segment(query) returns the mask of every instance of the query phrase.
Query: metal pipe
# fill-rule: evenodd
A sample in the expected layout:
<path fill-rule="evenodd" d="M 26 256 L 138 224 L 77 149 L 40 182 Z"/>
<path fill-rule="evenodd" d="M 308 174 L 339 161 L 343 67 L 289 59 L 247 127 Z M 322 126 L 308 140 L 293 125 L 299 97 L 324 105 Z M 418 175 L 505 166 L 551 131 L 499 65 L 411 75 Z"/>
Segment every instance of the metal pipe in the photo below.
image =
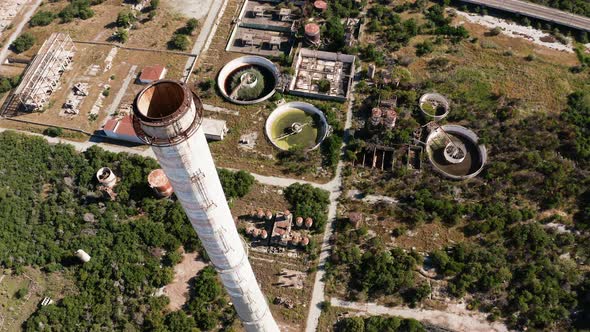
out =
<path fill-rule="evenodd" d="M 238 233 L 225 197 L 201 124 L 203 107 L 199 98 L 183 83 L 177 81 L 159 80 L 149 85 L 138 94 L 133 104 L 134 120 L 134 127 L 138 137 L 151 146 L 177 197 L 199 237 L 213 265 L 218 272 L 235 308 L 247 331 L 275 332 L 279 329 L 271 313 L 265 297 L 261 291 L 247 257 L 244 243 Z"/>

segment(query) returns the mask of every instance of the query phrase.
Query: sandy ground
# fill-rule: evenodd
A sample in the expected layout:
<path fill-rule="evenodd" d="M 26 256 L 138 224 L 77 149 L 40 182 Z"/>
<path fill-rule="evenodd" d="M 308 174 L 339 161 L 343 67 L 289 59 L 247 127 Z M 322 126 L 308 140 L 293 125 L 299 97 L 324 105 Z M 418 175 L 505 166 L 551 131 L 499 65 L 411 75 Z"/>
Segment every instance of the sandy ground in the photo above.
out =
<path fill-rule="evenodd" d="M 168 0 L 163 2 L 184 16 L 193 18 L 200 19 L 206 16 L 213 0 Z"/>
<path fill-rule="evenodd" d="M 549 36 L 549 34 L 534 28 L 521 25 L 499 18 L 487 15 L 481 15 L 464 12 L 456 10 L 458 16 L 465 19 L 470 22 L 482 25 L 491 29 L 498 27 L 502 28 L 502 34 L 503 34 L 513 37 L 524 38 L 536 44 L 560 51 L 573 52 L 573 45 L 571 39 L 567 46 L 557 41 L 553 42 L 546 42 L 541 40 L 541 38 Z M 590 44 L 586 44 L 586 49 L 590 48 Z"/>
<path fill-rule="evenodd" d="M 197 253 L 189 253 L 183 255 L 183 259 L 181 263 L 177 264 L 174 268 L 175 275 L 172 283 L 164 287 L 164 294 L 169 297 L 170 300 L 169 309 L 174 311 L 180 309 L 186 302 L 189 289 L 189 280 L 197 275 L 201 270 L 207 266 L 207 264 L 201 260 L 197 259 L 198 255 Z"/>
<path fill-rule="evenodd" d="M 370 303 L 361 303 L 344 301 L 336 298 L 331 299 L 332 306 L 347 308 L 358 310 L 371 315 L 391 315 L 414 319 L 450 329 L 459 332 L 509 332 L 508 328 L 504 324 L 497 322 L 489 323 L 484 314 L 467 310 L 464 304 L 450 304 L 444 311 L 440 310 L 400 307 L 391 308 Z"/>

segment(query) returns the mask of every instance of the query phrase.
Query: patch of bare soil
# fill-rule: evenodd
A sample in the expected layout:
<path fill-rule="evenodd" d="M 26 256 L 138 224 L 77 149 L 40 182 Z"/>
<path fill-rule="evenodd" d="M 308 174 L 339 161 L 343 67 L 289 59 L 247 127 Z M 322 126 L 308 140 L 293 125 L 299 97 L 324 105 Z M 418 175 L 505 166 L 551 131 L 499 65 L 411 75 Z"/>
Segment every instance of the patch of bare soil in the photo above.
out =
<path fill-rule="evenodd" d="M 204 268 L 209 265 L 198 258 L 198 253 L 185 253 L 181 262 L 174 267 L 174 278 L 171 284 L 166 285 L 164 289 L 164 294 L 169 297 L 170 301 L 168 308 L 174 311 L 181 309 L 186 302 L 188 297 L 189 285 L 189 280 L 197 275 Z"/>

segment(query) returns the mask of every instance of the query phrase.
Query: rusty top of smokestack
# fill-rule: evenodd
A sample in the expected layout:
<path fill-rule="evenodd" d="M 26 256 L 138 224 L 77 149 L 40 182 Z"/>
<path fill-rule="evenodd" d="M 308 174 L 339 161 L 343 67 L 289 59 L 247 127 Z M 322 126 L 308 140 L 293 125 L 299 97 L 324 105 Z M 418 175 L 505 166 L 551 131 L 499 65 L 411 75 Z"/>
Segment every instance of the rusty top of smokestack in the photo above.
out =
<path fill-rule="evenodd" d="M 199 98 L 185 83 L 171 80 L 158 80 L 145 87 L 136 97 L 133 104 L 133 123 L 136 134 L 141 140 L 150 145 L 163 146 L 175 145 L 185 140 L 199 129 L 202 119 L 202 104 Z"/>

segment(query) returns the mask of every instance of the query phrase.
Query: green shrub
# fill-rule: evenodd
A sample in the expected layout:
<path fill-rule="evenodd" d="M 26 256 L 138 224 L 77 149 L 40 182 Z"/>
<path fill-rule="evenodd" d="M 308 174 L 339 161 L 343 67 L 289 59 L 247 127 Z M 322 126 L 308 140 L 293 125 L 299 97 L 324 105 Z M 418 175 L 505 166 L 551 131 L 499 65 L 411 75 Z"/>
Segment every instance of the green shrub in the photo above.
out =
<path fill-rule="evenodd" d="M 58 137 L 62 135 L 63 133 L 63 129 L 58 127 L 50 127 L 44 130 L 44 134 L 51 137 Z"/>
<path fill-rule="evenodd" d="M 19 289 L 18 290 L 15 294 L 15 298 L 20 299 L 24 298 L 28 293 L 29 292 L 28 288 L 24 287 L 23 287 Z"/>
<path fill-rule="evenodd" d="M 38 26 L 46 26 L 52 23 L 53 21 L 56 17 L 55 13 L 50 12 L 41 10 L 42 11 L 39 11 L 30 19 L 29 24 L 31 27 Z"/>
<path fill-rule="evenodd" d="M 190 42 L 186 35 L 179 34 L 175 34 L 169 42 L 168 44 L 168 48 L 173 49 L 181 50 L 183 51 L 188 49 L 190 45 Z"/>
<path fill-rule="evenodd" d="M 20 53 L 24 52 L 28 50 L 33 46 L 36 41 L 35 37 L 31 34 L 27 32 L 25 32 L 17 38 L 15 39 L 11 45 L 11 47 L 14 51 L 16 53 Z"/>
<path fill-rule="evenodd" d="M 233 75 L 232 79 L 230 83 L 230 88 L 232 91 L 241 84 L 241 77 L 247 74 L 255 78 L 257 83 L 252 87 L 247 87 L 243 86 L 237 93 L 238 99 L 243 100 L 252 100 L 260 98 L 265 88 L 265 80 L 263 75 L 260 71 L 256 69 L 251 68 L 240 71 Z M 228 93 L 232 93 L 229 90 Z"/>
<path fill-rule="evenodd" d="M 309 184 L 294 183 L 285 189 L 284 194 L 287 200 L 293 208 L 291 210 L 295 216 L 300 216 L 304 218 L 311 217 L 314 222 L 313 228 L 317 230 L 322 230 L 327 220 L 327 209 L 330 202 L 329 198 L 329 194 L 327 191 L 314 187 Z"/>

